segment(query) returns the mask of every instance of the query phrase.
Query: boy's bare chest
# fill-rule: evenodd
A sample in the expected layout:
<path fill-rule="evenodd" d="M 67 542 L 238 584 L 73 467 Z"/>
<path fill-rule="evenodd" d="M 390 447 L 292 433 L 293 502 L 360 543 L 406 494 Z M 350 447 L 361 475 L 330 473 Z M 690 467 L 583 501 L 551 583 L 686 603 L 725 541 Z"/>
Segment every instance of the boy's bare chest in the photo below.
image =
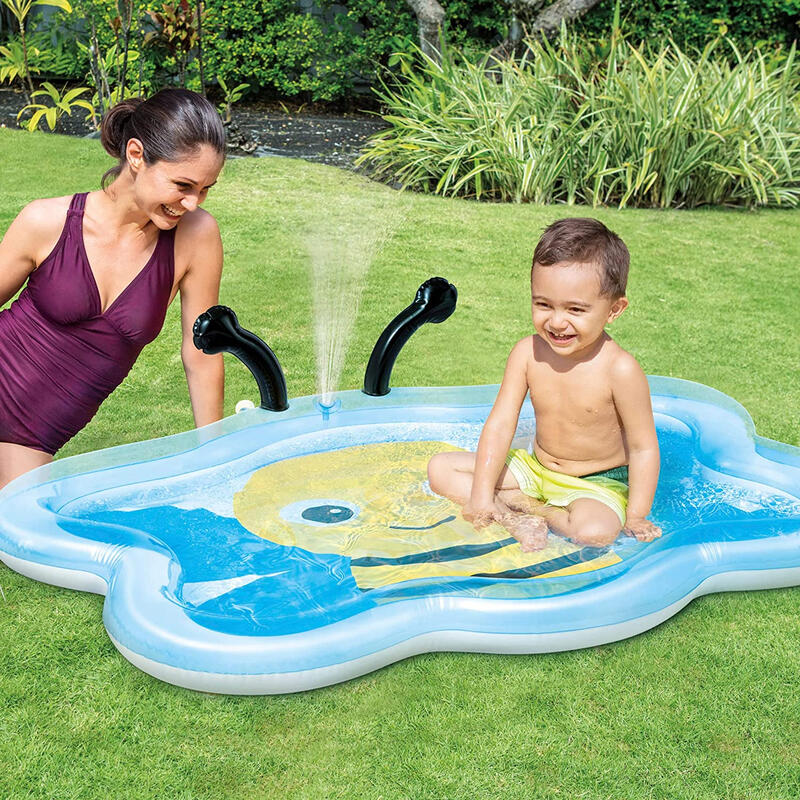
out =
<path fill-rule="evenodd" d="M 565 373 L 557 372 L 548 366 L 540 366 L 532 368 L 529 374 L 529 383 L 533 405 L 537 419 L 541 422 L 546 419 L 557 418 L 563 423 L 568 422 L 581 426 L 607 423 L 617 418 L 610 383 L 601 370 L 586 370 L 577 368 Z"/>

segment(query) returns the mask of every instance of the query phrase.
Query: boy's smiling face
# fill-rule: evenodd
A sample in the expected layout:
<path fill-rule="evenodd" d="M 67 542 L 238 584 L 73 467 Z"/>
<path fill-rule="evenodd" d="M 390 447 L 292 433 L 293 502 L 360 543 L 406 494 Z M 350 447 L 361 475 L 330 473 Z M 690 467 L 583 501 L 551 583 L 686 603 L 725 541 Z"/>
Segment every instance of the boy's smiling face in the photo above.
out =
<path fill-rule="evenodd" d="M 562 262 L 549 266 L 535 265 L 532 278 L 532 317 L 535 330 L 557 355 L 569 358 L 579 358 L 588 354 L 603 334 L 605 325 L 617 318 L 628 305 L 627 297 L 613 298 L 601 293 L 599 268 L 592 264 Z"/>

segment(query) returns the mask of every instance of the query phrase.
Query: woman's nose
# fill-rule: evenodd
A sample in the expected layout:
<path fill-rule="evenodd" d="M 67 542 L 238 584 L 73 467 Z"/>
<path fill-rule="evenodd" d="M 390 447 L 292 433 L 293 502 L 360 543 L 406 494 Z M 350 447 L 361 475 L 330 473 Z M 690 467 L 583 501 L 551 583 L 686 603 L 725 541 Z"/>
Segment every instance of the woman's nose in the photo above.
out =
<path fill-rule="evenodd" d="M 198 207 L 199 203 L 199 199 L 193 195 L 185 196 L 182 200 L 182 204 L 187 211 L 193 211 Z"/>

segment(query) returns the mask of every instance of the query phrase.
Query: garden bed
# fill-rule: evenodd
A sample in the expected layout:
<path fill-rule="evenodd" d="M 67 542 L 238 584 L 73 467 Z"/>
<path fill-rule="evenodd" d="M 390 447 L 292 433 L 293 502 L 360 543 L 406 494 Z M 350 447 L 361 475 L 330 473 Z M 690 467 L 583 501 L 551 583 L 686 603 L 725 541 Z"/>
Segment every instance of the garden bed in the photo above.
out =
<path fill-rule="evenodd" d="M 357 113 L 329 114 L 315 110 L 307 113 L 302 109 L 288 112 L 271 104 L 255 103 L 235 107 L 233 121 L 229 128 L 229 148 L 232 155 L 277 156 L 291 157 L 350 169 L 370 135 L 386 127 L 385 122 L 377 115 Z M 13 129 L 18 127 L 16 115 L 25 104 L 24 94 L 8 89 L 0 89 L 0 125 Z M 82 113 L 62 117 L 57 128 L 58 133 L 76 136 L 87 136 L 93 132 L 92 126 L 85 122 Z"/>

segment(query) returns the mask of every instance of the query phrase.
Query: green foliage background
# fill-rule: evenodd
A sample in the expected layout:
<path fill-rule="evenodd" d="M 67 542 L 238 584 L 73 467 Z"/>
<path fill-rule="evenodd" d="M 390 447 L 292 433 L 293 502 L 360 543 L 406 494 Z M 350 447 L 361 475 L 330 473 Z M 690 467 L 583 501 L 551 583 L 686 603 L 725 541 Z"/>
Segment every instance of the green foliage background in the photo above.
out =
<path fill-rule="evenodd" d="M 720 24 L 715 20 L 722 20 L 727 26 L 727 33 L 745 50 L 758 44 L 784 48 L 800 36 L 800 0 L 669 0 L 665 2 L 658 0 L 627 1 L 622 3 L 623 28 L 632 41 L 673 39 L 680 47 L 702 48 L 706 42 L 720 32 Z M 615 0 L 602 0 L 597 6 L 574 26 L 576 31 L 590 38 L 606 37 L 610 34 Z"/>
<path fill-rule="evenodd" d="M 800 205 L 800 108 L 795 101 L 800 90 L 800 73 L 795 46 L 785 53 L 757 48 L 740 56 L 733 41 L 714 38 L 699 56 L 670 44 L 634 47 L 629 40 L 612 37 L 598 60 L 598 48 L 572 32 L 547 45 L 528 39 L 528 57 L 495 64 L 488 75 L 487 57 L 476 62 L 446 47 L 441 61 L 401 59 L 401 80 L 387 82 L 379 94 L 388 128 L 374 136 L 359 161 L 370 163 L 380 176 L 419 191 L 505 201 L 656 207 L 695 207 L 701 205 Z"/>
<path fill-rule="evenodd" d="M 341 100 L 365 92 L 376 80 L 375 64 L 387 64 L 393 52 L 408 51 L 417 38 L 416 19 L 403 0 L 321 0 L 318 12 L 306 14 L 295 0 L 206 0 L 205 43 L 206 72 L 211 80 L 220 75 L 230 85 L 249 83 L 252 89 L 266 95 L 317 101 Z M 681 47 L 698 48 L 719 33 L 722 19 L 729 35 L 745 50 L 756 44 L 784 48 L 799 35 L 800 0 L 667 0 L 622 3 L 623 28 L 631 41 L 672 39 Z M 99 20 L 117 15 L 114 0 L 77 0 L 75 15 L 56 14 L 47 18 L 47 25 L 34 34 L 35 46 L 48 51 L 34 63 L 44 75 L 82 81 L 89 67 L 86 58 L 74 44 L 75 37 L 88 41 L 87 17 L 96 17 L 101 47 L 109 47 L 114 39 L 111 29 Z M 441 0 L 447 12 L 447 42 L 474 55 L 497 45 L 506 33 L 509 13 L 504 0 Z M 583 38 L 602 41 L 610 34 L 615 0 L 604 0 L 573 26 Z M 169 83 L 170 62 L 161 52 L 144 51 L 144 83 L 147 90 Z M 151 0 L 139 4 L 138 19 L 148 9 L 161 9 L 163 2 Z M 0 40 L 8 38 L 11 32 L 7 26 L 0 30 Z"/>

